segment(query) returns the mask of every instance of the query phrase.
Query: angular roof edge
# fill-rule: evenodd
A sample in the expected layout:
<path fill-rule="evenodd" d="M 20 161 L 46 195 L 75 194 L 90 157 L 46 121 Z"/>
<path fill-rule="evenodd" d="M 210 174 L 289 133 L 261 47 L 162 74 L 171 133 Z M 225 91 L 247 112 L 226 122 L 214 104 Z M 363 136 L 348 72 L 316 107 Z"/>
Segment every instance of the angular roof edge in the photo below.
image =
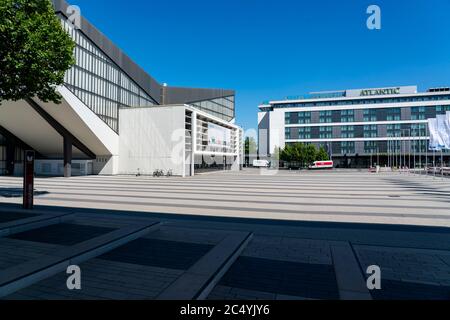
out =
<path fill-rule="evenodd" d="M 235 96 L 235 90 L 215 89 L 189 88 L 181 87 L 163 87 L 164 104 L 168 104 L 191 103 L 206 100 L 211 100 L 227 96 Z"/>
<path fill-rule="evenodd" d="M 161 103 L 161 85 L 137 64 L 107 37 L 85 18 L 81 15 L 81 31 L 101 50 L 115 63 L 131 78 L 150 96 L 159 103 Z M 64 0 L 52 0 L 56 13 L 59 13 L 67 17 L 67 9 L 70 5 Z"/>

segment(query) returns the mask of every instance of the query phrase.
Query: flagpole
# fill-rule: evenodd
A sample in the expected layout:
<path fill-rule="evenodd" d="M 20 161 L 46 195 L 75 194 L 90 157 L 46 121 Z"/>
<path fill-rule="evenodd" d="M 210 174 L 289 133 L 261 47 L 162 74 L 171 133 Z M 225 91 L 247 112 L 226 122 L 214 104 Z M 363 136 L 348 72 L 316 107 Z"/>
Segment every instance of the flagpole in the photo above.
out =
<path fill-rule="evenodd" d="M 425 176 L 429 175 L 428 174 L 428 157 L 429 143 L 430 139 L 429 141 L 428 125 L 427 123 L 426 130 L 426 137 L 425 150 L 426 154 L 425 171 Z"/>
<path fill-rule="evenodd" d="M 390 141 L 388 136 L 387 143 L 387 164 L 390 169 Z"/>
<path fill-rule="evenodd" d="M 436 169 L 435 158 L 435 154 L 436 150 L 434 148 L 433 153 L 433 165 L 434 179 L 436 176 Z"/>
<path fill-rule="evenodd" d="M 413 162 L 414 168 L 414 176 L 416 173 L 416 153 L 417 145 L 417 141 L 416 137 L 417 138 L 416 134 L 417 132 L 415 127 L 414 126 L 413 142 L 414 140 L 413 146 L 413 150 L 414 158 Z"/>

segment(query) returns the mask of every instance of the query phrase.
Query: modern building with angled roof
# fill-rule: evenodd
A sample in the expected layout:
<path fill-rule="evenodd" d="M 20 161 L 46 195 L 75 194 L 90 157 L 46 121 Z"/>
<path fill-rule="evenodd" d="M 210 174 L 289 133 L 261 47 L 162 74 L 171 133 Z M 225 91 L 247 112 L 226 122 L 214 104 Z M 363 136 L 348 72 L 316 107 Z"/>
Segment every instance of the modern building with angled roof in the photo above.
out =
<path fill-rule="evenodd" d="M 37 156 L 36 171 L 39 175 L 138 174 L 152 174 L 155 170 L 171 171 L 174 175 L 191 176 L 195 170 L 239 169 L 242 151 L 242 129 L 235 125 L 235 94 L 234 90 L 171 87 L 158 82 L 140 67 L 108 38 L 82 16 L 77 27 L 70 20 L 71 7 L 65 0 L 53 0 L 54 8 L 64 27 L 76 43 L 75 53 L 76 63 L 66 74 L 64 86 L 57 88 L 63 99 L 62 104 L 45 103 L 36 99 L 29 101 L 2 101 L 0 108 L 0 174 L 18 175 L 22 173 L 22 150 L 35 150 Z"/>

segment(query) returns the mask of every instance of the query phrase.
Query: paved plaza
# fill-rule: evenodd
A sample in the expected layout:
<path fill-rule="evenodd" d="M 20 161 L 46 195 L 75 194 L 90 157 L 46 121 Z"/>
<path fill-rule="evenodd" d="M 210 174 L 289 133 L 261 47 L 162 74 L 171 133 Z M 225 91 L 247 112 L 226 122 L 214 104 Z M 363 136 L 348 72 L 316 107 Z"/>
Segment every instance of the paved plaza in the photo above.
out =
<path fill-rule="evenodd" d="M 450 179 L 404 174 L 371 174 L 364 171 L 334 171 L 312 172 L 284 171 L 261 171 L 254 169 L 239 173 L 219 172 L 189 178 L 111 177 L 40 178 L 36 180 L 36 211 L 31 214 L 19 210 L 21 179 L 10 177 L 0 177 L 0 297 L 7 299 L 277 299 L 285 300 L 330 299 L 450 299 Z M 64 266 L 75 262 L 83 269 L 83 290 L 68 291 Z M 366 269 L 373 264 L 381 267 L 382 289 L 369 291 L 366 284 Z"/>

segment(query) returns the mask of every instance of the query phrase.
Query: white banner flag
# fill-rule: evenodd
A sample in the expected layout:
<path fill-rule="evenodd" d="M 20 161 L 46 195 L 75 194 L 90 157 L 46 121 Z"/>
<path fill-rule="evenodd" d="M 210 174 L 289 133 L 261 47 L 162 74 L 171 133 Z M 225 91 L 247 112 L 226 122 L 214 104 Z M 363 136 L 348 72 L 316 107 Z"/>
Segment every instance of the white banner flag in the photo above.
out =
<path fill-rule="evenodd" d="M 437 133 L 439 134 L 443 149 L 450 149 L 450 136 L 446 126 L 447 115 L 437 115 L 436 120 L 437 118 Z"/>
<path fill-rule="evenodd" d="M 430 136 L 430 142 L 429 146 L 430 150 L 439 151 L 444 147 L 443 142 L 439 134 L 438 135 L 437 120 L 438 119 L 434 118 L 432 119 L 428 119 L 428 124 Z"/>
<path fill-rule="evenodd" d="M 447 136 L 449 141 L 447 142 L 450 142 L 450 111 L 446 112 L 444 124 L 446 132 L 447 132 Z"/>

